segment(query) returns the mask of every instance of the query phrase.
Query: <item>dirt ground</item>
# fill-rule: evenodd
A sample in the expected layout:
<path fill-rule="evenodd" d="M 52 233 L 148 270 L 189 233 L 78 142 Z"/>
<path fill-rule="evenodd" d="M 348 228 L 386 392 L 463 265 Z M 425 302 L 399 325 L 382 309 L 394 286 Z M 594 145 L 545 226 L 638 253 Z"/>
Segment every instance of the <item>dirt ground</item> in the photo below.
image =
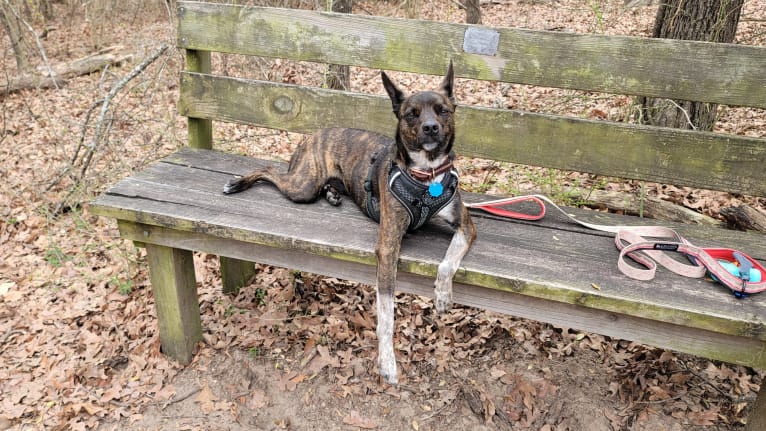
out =
<path fill-rule="evenodd" d="M 397 297 L 396 346 L 402 381 L 398 387 L 387 386 L 377 378 L 374 294 L 372 287 L 260 265 L 254 280 L 235 295 L 222 295 L 216 257 L 204 254 L 194 256 L 205 337 L 192 364 L 183 368 L 161 356 L 153 298 L 146 271 L 145 252 L 120 238 L 114 222 L 89 215 L 86 203 L 115 181 L 186 144 L 186 120 L 177 114 L 178 76 L 185 56 L 176 49 L 172 6 L 161 0 L 55 2 L 56 18 L 30 20 L 52 64 L 70 61 L 109 47 L 131 59 L 100 72 L 70 79 L 59 88 L 33 89 L 0 97 L 0 308 L 0 430 L 242 430 L 497 430 L 740 430 L 764 375 L 757 370 L 706 360 L 592 334 L 458 306 L 444 316 L 436 316 L 431 299 L 402 294 Z M 645 36 L 650 35 L 657 4 L 625 7 L 622 0 L 499 0 L 482 4 L 484 24 L 564 31 Z M 631 98 L 458 80 L 458 102 L 623 121 L 631 120 Z M 562 184 L 635 192 L 637 184 L 461 159 L 466 186 L 504 194 L 532 189 L 556 192 Z M 216 124 L 215 138 L 217 147 L 254 156 L 287 158 L 299 136 L 241 126 Z M 316 65 L 215 56 L 214 66 L 231 74 L 307 84 L 318 83 L 324 70 Z M 746 200 L 764 210 L 765 200 L 658 185 L 646 185 L 647 192 L 716 218 L 719 207 Z M 717 129 L 753 136 L 766 136 L 766 111 L 722 107 Z M 738 43 L 766 46 L 766 0 L 746 0 L 737 38 Z M 465 14 L 453 0 L 422 1 L 420 17 L 462 23 Z M 102 116 L 100 101 L 137 65 L 165 43 L 172 47 L 117 93 Z M 367 0 L 354 2 L 354 13 L 404 16 L 402 2 Z M 351 87 L 383 95 L 376 71 L 353 68 Z M 0 37 L 0 81 L 18 75 L 8 39 Z M 413 89 L 430 86 L 435 78 L 395 73 L 396 80 Z"/>

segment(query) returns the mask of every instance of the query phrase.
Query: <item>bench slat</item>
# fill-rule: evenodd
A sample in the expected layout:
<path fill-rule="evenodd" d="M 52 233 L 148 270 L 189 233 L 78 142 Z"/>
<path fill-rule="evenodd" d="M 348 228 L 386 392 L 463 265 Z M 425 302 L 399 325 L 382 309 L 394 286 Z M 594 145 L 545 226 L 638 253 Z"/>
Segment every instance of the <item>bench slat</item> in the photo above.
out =
<path fill-rule="evenodd" d="M 766 140 L 755 138 L 581 119 L 459 105 L 457 117 L 457 150 L 462 156 L 487 158 L 537 166 L 553 167 L 602 175 L 636 179 L 761 196 L 766 196 Z M 180 112 L 186 116 L 238 122 L 304 133 L 312 132 L 327 125 L 362 128 L 390 135 L 395 128 L 395 120 L 387 97 L 326 90 L 315 88 L 185 72 L 181 77 Z"/>
<path fill-rule="evenodd" d="M 491 29 L 479 26 L 309 11 L 178 1 L 178 44 L 181 48 L 274 57 L 439 75 L 443 74 L 449 59 L 453 59 L 457 75 L 461 77 L 610 93 L 662 97 L 766 108 L 766 48 L 758 47 L 677 40 L 591 35 L 507 28 Z"/>
<path fill-rule="evenodd" d="M 657 321 L 735 336 L 766 340 L 766 324 L 763 311 L 766 307 L 766 296 L 755 296 L 740 302 L 722 288 L 705 281 L 682 278 L 662 271 L 654 282 L 646 283 L 626 278 L 615 268 L 616 252 L 608 235 L 568 226 L 552 217 L 540 224 L 526 224 L 476 217 L 479 239 L 456 276 L 456 282 L 584 308 Z M 261 245 L 369 266 L 374 270 L 374 248 L 376 226 L 348 201 L 338 209 L 324 202 L 308 205 L 296 205 L 289 202 L 272 187 L 259 186 L 237 195 L 223 197 L 219 188 L 231 175 L 244 173 L 258 164 L 254 159 L 210 151 L 187 149 L 133 177 L 122 181 L 92 204 L 91 212 L 129 221 L 161 226 L 184 232 L 180 242 L 195 232 L 204 236 Z M 404 239 L 399 271 L 432 278 L 450 239 L 445 226 L 432 225 Z M 766 351 L 758 358 L 749 358 L 766 366 Z M 152 234 L 132 238 L 148 242 L 153 241 Z M 205 250 L 191 241 L 185 247 Z M 764 252 L 741 247 L 756 256 Z M 262 261 L 259 256 L 233 256 Z M 593 288 L 591 282 L 601 287 L 600 291 Z"/>

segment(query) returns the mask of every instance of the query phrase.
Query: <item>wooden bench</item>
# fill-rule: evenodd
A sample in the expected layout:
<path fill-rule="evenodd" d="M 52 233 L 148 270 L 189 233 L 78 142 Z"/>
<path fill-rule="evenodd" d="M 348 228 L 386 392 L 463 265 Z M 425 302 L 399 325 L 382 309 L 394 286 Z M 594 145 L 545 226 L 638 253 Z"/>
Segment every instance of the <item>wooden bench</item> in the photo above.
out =
<path fill-rule="evenodd" d="M 93 213 L 117 219 L 122 236 L 146 247 L 157 309 L 163 352 L 187 364 L 202 333 L 191 251 L 220 255 L 224 289 L 232 290 L 254 272 L 253 261 L 374 284 L 376 228 L 350 201 L 333 208 L 323 201 L 305 205 L 293 205 L 270 186 L 257 186 L 240 194 L 225 197 L 221 192 L 223 183 L 260 165 L 278 163 L 212 150 L 212 119 L 303 133 L 331 126 L 354 127 L 392 134 L 395 122 L 387 97 L 211 74 L 211 51 L 440 75 L 452 58 L 457 77 L 619 94 L 664 97 L 766 109 L 766 48 L 735 45 L 549 32 L 306 11 L 178 1 L 178 45 L 186 50 L 187 69 L 181 73 L 179 111 L 188 118 L 189 146 L 113 186 L 89 206 Z M 474 213 L 479 238 L 455 278 L 455 302 L 761 369 L 766 369 L 766 293 L 738 300 L 723 286 L 662 271 L 649 283 L 622 276 L 616 265 L 617 253 L 610 234 L 588 230 L 553 216 L 539 222 L 511 221 Z M 458 106 L 458 155 L 766 197 L 766 139 L 655 127 L 475 106 Z M 399 290 L 432 297 L 432 282 L 450 237 L 442 225 L 432 224 L 405 238 L 399 267 Z M 765 235 L 686 225 L 677 229 L 697 245 L 737 247 L 762 262 L 766 259 Z M 648 224 L 648 220 L 593 211 L 570 209 L 579 218 L 606 224 Z M 766 429 L 766 384 L 762 386 L 748 429 Z M 466 201 L 488 200 L 488 196 L 467 194 Z"/>

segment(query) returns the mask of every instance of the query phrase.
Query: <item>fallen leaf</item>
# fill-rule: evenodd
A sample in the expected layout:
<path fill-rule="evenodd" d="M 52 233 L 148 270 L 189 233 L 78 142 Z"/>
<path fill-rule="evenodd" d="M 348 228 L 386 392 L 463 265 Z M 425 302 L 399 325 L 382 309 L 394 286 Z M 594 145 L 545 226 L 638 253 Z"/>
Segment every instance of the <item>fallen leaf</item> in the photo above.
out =
<path fill-rule="evenodd" d="M 692 424 L 697 425 L 709 426 L 715 424 L 718 418 L 720 411 L 720 407 L 715 407 L 710 410 L 701 412 L 690 412 L 686 414 L 688 418 Z"/>
<path fill-rule="evenodd" d="M 5 295 L 9 292 L 11 288 L 15 287 L 16 283 L 14 282 L 4 282 L 0 283 L 0 296 L 4 296 Z"/>
<path fill-rule="evenodd" d="M 197 402 L 200 404 L 200 409 L 205 413 L 210 413 L 215 410 L 215 405 L 216 397 L 212 392 L 208 384 L 205 382 L 195 400 Z"/>
<path fill-rule="evenodd" d="M 267 406 L 269 401 L 265 392 L 265 391 L 259 389 L 255 389 L 247 401 L 247 407 L 254 410 L 257 410 Z"/>
<path fill-rule="evenodd" d="M 490 370 L 490 376 L 493 378 L 498 379 L 502 377 L 507 374 L 504 370 L 494 367 Z"/>
<path fill-rule="evenodd" d="M 368 418 L 362 418 L 358 412 L 353 410 L 342 419 L 343 423 L 349 425 L 357 427 L 364 429 L 374 429 L 378 426 L 375 422 Z"/>

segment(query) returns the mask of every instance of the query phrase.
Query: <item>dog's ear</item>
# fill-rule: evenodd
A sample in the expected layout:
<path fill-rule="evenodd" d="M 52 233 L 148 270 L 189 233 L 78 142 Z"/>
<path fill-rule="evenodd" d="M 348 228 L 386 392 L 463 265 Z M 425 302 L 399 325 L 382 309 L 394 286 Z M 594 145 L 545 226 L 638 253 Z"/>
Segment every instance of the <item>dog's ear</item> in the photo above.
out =
<path fill-rule="evenodd" d="M 388 94 L 390 98 L 392 103 L 393 111 L 398 119 L 400 116 L 400 108 L 405 98 L 405 95 L 395 84 L 388 76 L 385 72 L 381 71 L 381 76 L 384 87 Z"/>
<path fill-rule="evenodd" d="M 452 60 L 450 60 L 448 70 L 441 84 L 440 89 L 448 98 L 453 105 L 456 105 L 455 99 L 453 93 L 454 82 L 454 78 L 453 65 Z"/>

